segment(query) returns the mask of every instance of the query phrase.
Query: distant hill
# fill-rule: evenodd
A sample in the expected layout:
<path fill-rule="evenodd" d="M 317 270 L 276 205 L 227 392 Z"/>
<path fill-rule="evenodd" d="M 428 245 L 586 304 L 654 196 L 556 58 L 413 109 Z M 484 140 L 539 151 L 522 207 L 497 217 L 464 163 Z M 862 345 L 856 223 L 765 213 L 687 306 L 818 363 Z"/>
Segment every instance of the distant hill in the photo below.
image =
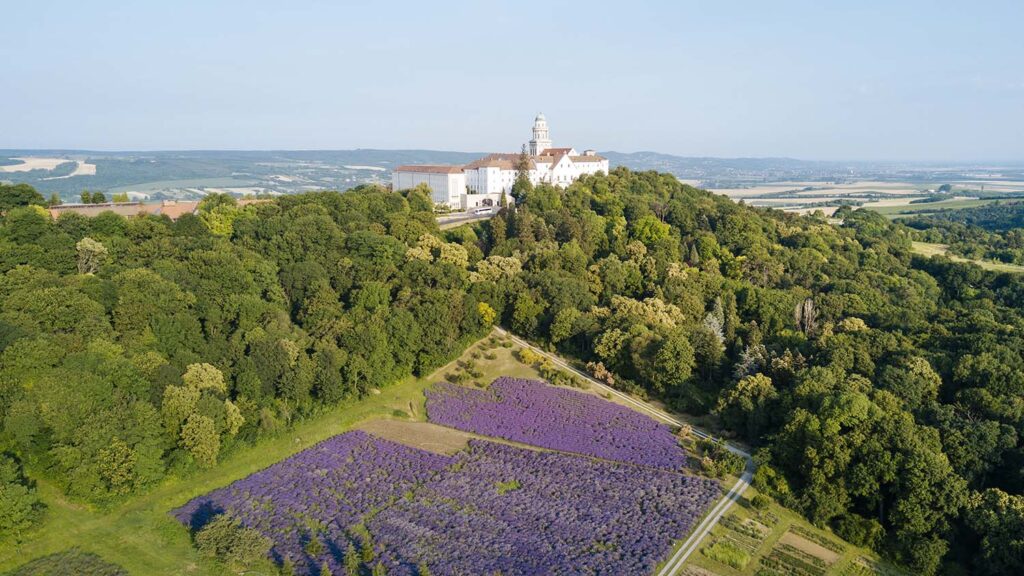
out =
<path fill-rule="evenodd" d="M 245 194 L 259 193 L 286 194 L 318 189 L 345 190 L 364 183 L 389 182 L 391 169 L 401 164 L 464 164 L 483 156 L 484 152 L 358 149 L 353 150 L 257 151 L 101 151 L 55 149 L 47 150 L 0 150 L 0 181 L 29 183 L 46 195 L 56 192 L 66 199 L 74 198 L 84 189 L 108 192 L 130 192 L 151 199 L 195 199 L 211 190 Z M 996 171 L 1005 179 L 1024 179 L 1023 168 L 964 166 L 938 166 L 886 163 L 810 161 L 788 158 L 732 158 L 686 157 L 647 151 L 629 153 L 601 152 L 613 165 L 640 171 L 658 170 L 709 188 L 745 187 L 779 181 L 830 182 L 862 180 L 948 182 Z M 19 170 L 20 157 L 33 157 L 33 170 Z"/>
<path fill-rule="evenodd" d="M 611 151 L 600 153 L 609 159 L 612 166 L 624 166 L 634 170 L 653 170 L 671 173 L 682 179 L 698 180 L 711 183 L 747 183 L 786 180 L 807 180 L 830 179 L 849 171 L 851 165 L 843 163 L 801 160 L 789 158 L 734 158 L 684 157 L 648 151 L 625 153 Z"/>
<path fill-rule="evenodd" d="M 331 151 L 146 151 L 103 152 L 75 150 L 0 150 L 0 181 L 31 184 L 46 195 L 56 192 L 66 199 L 74 198 L 84 189 L 112 192 L 134 192 L 152 198 L 191 198 L 201 196 L 211 189 L 243 193 L 263 192 L 285 194 L 317 189 L 347 189 L 363 183 L 389 181 L 391 168 L 404 164 L 429 163 L 466 163 L 483 155 L 478 153 L 420 150 L 384 150 L 358 149 Z M 19 161 L 12 159 L 20 157 L 47 158 L 66 161 L 53 168 L 24 171 L 10 171 Z M 77 175 L 72 173 L 77 161 L 95 166 L 95 174 Z"/>

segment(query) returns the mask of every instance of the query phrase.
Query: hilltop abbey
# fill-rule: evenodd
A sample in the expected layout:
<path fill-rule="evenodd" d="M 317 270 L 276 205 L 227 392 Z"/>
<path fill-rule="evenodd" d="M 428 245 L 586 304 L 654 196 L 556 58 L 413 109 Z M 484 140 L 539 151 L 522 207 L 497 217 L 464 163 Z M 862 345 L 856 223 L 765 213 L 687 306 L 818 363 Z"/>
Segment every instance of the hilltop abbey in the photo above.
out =
<path fill-rule="evenodd" d="M 438 204 L 444 204 L 453 209 L 468 209 L 499 204 L 501 193 L 510 193 L 517 175 L 517 167 L 521 153 L 493 153 L 463 166 L 453 165 L 409 165 L 396 167 L 392 173 L 392 186 L 394 190 L 409 189 L 423 182 L 433 190 L 433 201 Z M 545 183 L 565 187 L 583 175 L 601 172 L 608 173 L 609 167 L 608 159 L 598 156 L 592 149 L 579 154 L 573 147 L 559 148 L 553 146 L 545 116 L 539 113 L 535 118 L 527 158 L 528 179 L 535 185 Z"/>

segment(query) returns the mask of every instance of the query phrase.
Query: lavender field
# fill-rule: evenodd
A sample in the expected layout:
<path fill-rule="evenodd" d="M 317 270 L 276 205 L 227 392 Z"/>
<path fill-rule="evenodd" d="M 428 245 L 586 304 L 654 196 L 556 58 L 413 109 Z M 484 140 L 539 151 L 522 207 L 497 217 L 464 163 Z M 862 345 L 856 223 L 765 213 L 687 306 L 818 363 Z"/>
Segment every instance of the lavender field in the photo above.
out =
<path fill-rule="evenodd" d="M 466 453 L 460 454 L 454 469 L 437 476 L 408 500 L 402 500 L 375 516 L 367 525 L 385 551 L 381 556 L 389 567 L 401 567 L 413 559 L 425 562 L 435 574 L 494 574 L 511 575 L 570 574 L 648 575 L 666 555 L 674 540 L 686 534 L 707 507 L 719 496 L 718 485 L 709 480 L 648 468 L 642 468 L 552 452 L 541 452 L 475 439 Z"/>
<path fill-rule="evenodd" d="M 427 411 L 430 421 L 469 432 L 506 439 L 551 449 L 582 454 L 605 459 L 679 471 L 686 463 L 686 457 L 669 427 L 633 410 L 586 393 L 555 387 L 539 381 L 503 377 L 495 380 L 487 390 L 481 390 L 442 382 L 427 392 Z"/>
<path fill-rule="evenodd" d="M 430 418 L 455 425 L 461 410 L 471 416 L 459 427 L 564 451 L 537 450 L 472 439 L 467 449 L 450 456 L 424 451 L 358 431 L 341 434 L 226 487 L 197 498 L 173 512 L 176 518 L 196 531 L 217 514 L 227 513 L 274 541 L 271 555 L 279 564 L 289 559 L 298 574 L 318 574 L 325 564 L 335 574 L 345 574 L 345 555 L 354 545 L 367 570 L 380 564 L 389 575 L 416 576 L 424 566 L 434 575 L 648 574 L 666 557 L 674 541 L 684 536 L 721 492 L 717 482 L 679 473 L 684 456 L 667 429 L 643 416 L 593 397 L 524 380 L 499 379 L 489 392 L 441 385 L 429 398 Z M 495 423 L 487 428 L 477 413 L 488 414 Z"/>
<path fill-rule="evenodd" d="M 295 564 L 299 574 L 319 574 L 319 564 L 327 562 L 337 574 L 341 557 L 350 539 L 349 531 L 370 511 L 390 504 L 400 495 L 444 470 L 453 462 L 451 458 L 380 439 L 359 430 L 336 436 L 230 485 L 194 499 L 174 512 L 175 517 L 196 531 L 216 515 L 227 512 L 240 519 L 245 527 L 256 529 L 274 542 L 271 554 L 278 563 L 289 557 Z M 319 538 L 327 549 L 320 557 L 312 557 L 305 550 L 313 537 Z"/>

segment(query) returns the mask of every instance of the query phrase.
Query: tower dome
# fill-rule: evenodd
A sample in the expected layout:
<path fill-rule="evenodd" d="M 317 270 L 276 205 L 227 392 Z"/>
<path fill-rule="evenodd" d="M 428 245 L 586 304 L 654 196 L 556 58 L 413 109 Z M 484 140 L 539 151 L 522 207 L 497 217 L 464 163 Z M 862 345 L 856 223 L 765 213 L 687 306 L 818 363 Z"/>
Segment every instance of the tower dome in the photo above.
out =
<path fill-rule="evenodd" d="M 552 147 L 552 143 L 549 136 L 548 126 L 545 117 L 543 113 L 538 113 L 535 119 L 532 131 L 533 138 L 530 141 L 530 155 L 539 155 L 545 150 Z"/>

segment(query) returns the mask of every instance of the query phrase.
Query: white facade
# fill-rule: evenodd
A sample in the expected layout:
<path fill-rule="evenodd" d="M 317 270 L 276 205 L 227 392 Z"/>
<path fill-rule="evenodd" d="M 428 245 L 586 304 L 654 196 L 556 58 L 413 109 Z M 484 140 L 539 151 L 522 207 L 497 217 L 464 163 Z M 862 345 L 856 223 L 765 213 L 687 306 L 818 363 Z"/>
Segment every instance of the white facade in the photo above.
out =
<path fill-rule="evenodd" d="M 452 209 L 461 209 L 464 202 L 463 198 L 466 194 L 466 176 L 461 167 L 457 166 L 447 166 L 426 165 L 422 166 L 401 166 L 394 169 L 392 173 L 392 190 L 399 190 L 411 189 L 422 183 L 430 187 L 432 194 L 432 199 L 435 204 L 445 205 Z"/>
<path fill-rule="evenodd" d="M 462 196 L 463 201 L 462 210 L 466 211 L 479 208 L 500 207 L 502 193 L 493 193 L 491 194 L 466 194 Z M 506 196 L 506 203 L 510 205 L 514 203 L 510 196 Z"/>
<path fill-rule="evenodd" d="M 609 173 L 609 161 L 589 149 L 581 155 L 573 148 L 559 148 L 553 147 L 546 119 L 543 114 L 537 114 L 532 131 L 533 137 L 529 143 L 529 154 L 526 159 L 529 179 L 533 185 L 544 183 L 565 187 L 584 175 L 600 172 Z M 465 166 L 466 184 L 470 193 L 510 193 L 518 172 L 517 167 L 522 158 L 520 154 L 492 154 Z"/>
<path fill-rule="evenodd" d="M 493 205 L 497 205 L 502 193 L 506 193 L 508 202 L 512 201 L 510 194 L 518 173 L 517 168 L 523 159 L 520 153 L 499 153 L 489 155 L 464 166 L 403 166 L 395 169 L 392 178 L 393 190 L 399 190 L 411 188 L 420 183 L 425 183 L 432 188 L 435 203 L 445 204 L 454 209 L 464 209 Z M 529 153 L 525 158 L 528 177 L 533 185 L 544 183 L 565 188 L 583 175 L 609 172 L 609 161 L 589 149 L 580 155 L 574 148 L 553 148 L 546 119 L 543 114 L 538 114 L 535 120 L 529 145 Z"/>

